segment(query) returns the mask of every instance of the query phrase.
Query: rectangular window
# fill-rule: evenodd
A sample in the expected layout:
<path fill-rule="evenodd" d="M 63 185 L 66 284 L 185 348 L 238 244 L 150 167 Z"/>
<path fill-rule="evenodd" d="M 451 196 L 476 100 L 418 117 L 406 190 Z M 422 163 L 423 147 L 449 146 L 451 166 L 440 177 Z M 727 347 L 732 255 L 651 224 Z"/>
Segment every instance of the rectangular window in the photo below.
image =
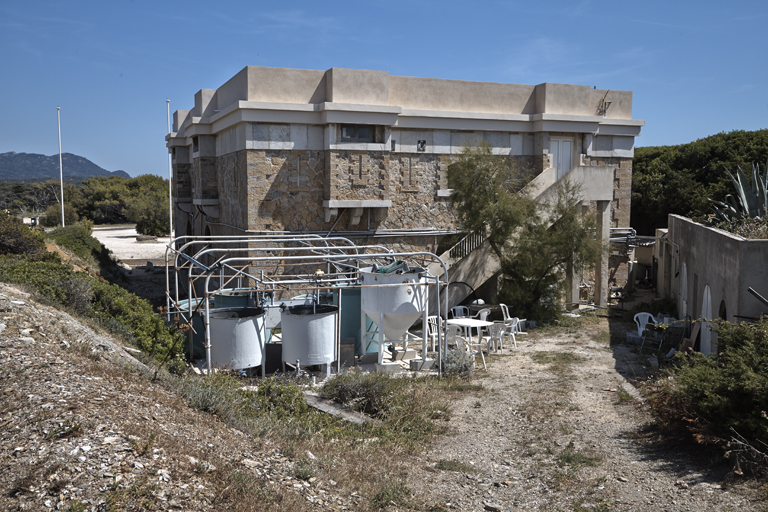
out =
<path fill-rule="evenodd" d="M 375 136 L 375 131 L 374 126 L 368 125 L 363 125 L 341 124 L 341 137 L 342 141 L 355 142 L 374 142 Z"/>

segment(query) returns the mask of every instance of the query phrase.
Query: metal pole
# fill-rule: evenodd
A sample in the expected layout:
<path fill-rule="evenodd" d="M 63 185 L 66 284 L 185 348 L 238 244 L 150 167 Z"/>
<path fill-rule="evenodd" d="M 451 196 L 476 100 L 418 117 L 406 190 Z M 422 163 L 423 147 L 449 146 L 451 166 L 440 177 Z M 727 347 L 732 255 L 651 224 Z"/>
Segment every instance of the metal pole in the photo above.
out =
<path fill-rule="evenodd" d="M 170 149 L 168 155 L 168 164 L 169 186 L 169 232 L 170 240 L 173 240 L 174 231 L 173 228 L 173 212 L 172 189 L 172 157 Z M 166 100 L 167 106 L 167 118 L 168 134 L 170 135 L 171 131 L 170 118 L 170 109 L 169 105 L 170 101 L 169 99 Z"/>
<path fill-rule="evenodd" d="M 64 211 L 63 184 L 63 173 L 62 156 L 61 141 L 60 118 L 60 107 L 57 106 L 58 133 L 59 154 L 60 172 L 61 207 L 62 223 L 62 227 L 65 227 Z"/>

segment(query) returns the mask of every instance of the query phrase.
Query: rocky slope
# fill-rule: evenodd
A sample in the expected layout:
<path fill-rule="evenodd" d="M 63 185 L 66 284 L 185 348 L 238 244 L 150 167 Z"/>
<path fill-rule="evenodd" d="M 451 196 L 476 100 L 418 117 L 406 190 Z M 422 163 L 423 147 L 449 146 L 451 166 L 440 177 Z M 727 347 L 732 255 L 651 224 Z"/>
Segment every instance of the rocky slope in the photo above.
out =
<path fill-rule="evenodd" d="M 257 441 L 223 424 L 214 416 L 195 411 L 161 384 L 151 381 L 152 374 L 112 339 L 76 321 L 66 313 L 35 303 L 27 294 L 0 283 L 0 489 L 1 510 L 261 510 L 269 506 L 289 506 L 293 510 L 348 510 L 348 504 L 333 493 L 333 482 L 295 480 L 293 462 L 266 441 Z M 262 495 L 262 503 L 242 499 Z"/>

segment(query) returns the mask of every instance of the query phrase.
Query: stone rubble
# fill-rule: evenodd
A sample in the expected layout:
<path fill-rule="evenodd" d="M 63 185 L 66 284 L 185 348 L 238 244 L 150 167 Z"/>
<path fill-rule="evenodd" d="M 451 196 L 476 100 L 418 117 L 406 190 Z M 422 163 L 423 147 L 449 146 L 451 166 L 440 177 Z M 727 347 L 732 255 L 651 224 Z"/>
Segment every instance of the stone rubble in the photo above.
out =
<path fill-rule="evenodd" d="M 104 333 L 98 333 L 61 311 L 35 303 L 26 293 L 0 283 L 0 468 L 0 508 L 4 510 L 69 510 L 76 502 L 93 511 L 106 510 L 107 502 L 132 489 L 145 490 L 154 510 L 217 510 L 215 501 L 222 488 L 218 473 L 235 470 L 249 472 L 270 487 L 302 496 L 309 510 L 354 510 L 353 502 L 330 491 L 334 483 L 320 481 L 304 482 L 293 477 L 293 461 L 264 441 L 256 441 L 224 425 L 213 416 L 192 410 L 176 395 L 136 373 L 147 370 Z"/>

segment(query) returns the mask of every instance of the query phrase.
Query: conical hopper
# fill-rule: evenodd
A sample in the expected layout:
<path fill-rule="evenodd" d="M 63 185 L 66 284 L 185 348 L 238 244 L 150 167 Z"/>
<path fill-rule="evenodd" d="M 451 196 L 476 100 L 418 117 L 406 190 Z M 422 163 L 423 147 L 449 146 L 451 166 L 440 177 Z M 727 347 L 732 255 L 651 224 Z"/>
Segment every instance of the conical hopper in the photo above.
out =
<path fill-rule="evenodd" d="M 421 317 L 426 306 L 424 286 L 417 285 L 425 281 L 417 273 L 397 274 L 383 274 L 368 272 L 363 272 L 363 286 L 361 296 L 361 309 L 377 326 L 380 322 L 380 316 L 383 312 L 383 327 L 379 326 L 388 340 L 399 340 L 403 338 L 406 331 L 415 321 Z M 376 286 L 400 284 L 402 286 Z"/>

